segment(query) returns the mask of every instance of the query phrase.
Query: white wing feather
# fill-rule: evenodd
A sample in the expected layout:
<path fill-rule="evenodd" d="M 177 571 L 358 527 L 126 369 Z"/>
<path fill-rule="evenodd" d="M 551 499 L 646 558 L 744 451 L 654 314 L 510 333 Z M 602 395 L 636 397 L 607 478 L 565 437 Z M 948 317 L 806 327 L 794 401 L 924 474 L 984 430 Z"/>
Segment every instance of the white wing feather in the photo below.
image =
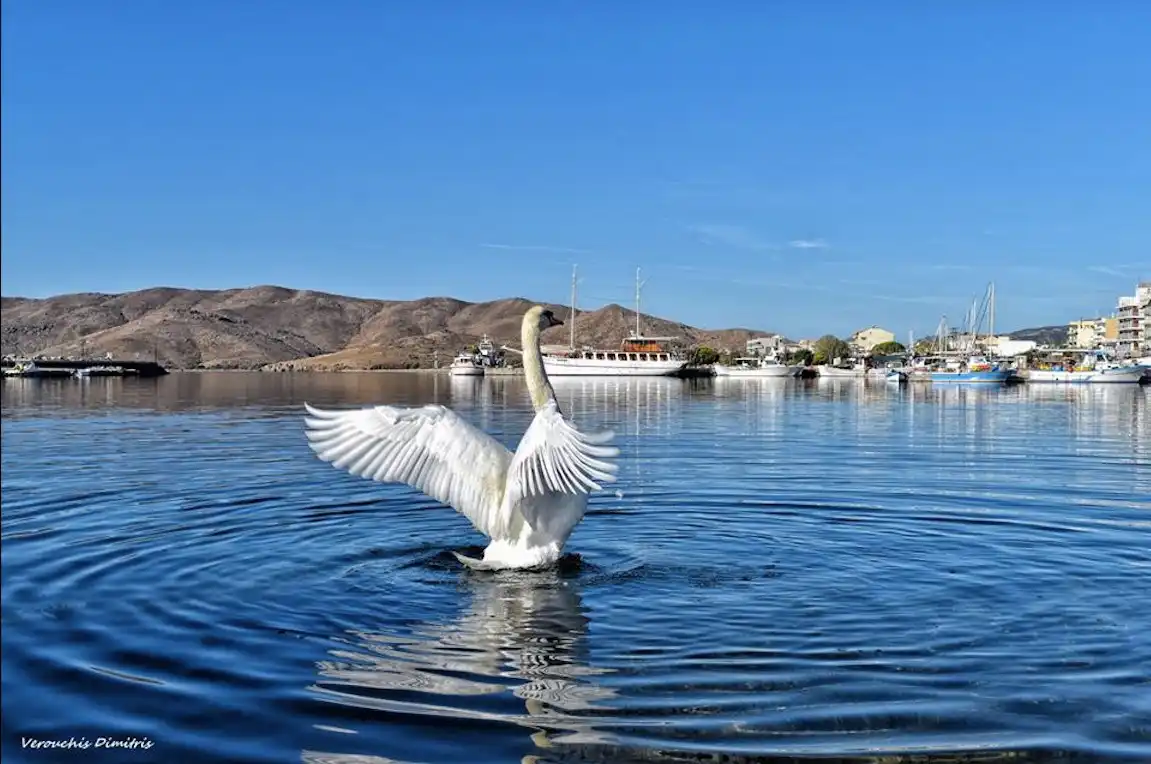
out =
<path fill-rule="evenodd" d="M 551 494 L 585 494 L 601 488 L 602 482 L 614 482 L 617 465 L 603 460 L 619 455 L 618 448 L 606 445 L 615 435 L 611 432 L 589 434 L 581 432 L 565 419 L 553 400 L 536 415 L 521 441 L 512 459 L 507 486 L 509 500 L 514 505 L 529 497 Z"/>
<path fill-rule="evenodd" d="M 323 410 L 304 404 L 310 418 L 305 419 L 309 444 L 319 458 L 354 475 L 382 482 L 402 482 L 455 509 L 468 518 L 477 529 L 493 539 L 506 533 L 510 518 L 501 516 L 501 507 L 512 454 L 506 447 L 444 406 L 432 405 L 416 408 L 381 406 L 355 410 Z"/>

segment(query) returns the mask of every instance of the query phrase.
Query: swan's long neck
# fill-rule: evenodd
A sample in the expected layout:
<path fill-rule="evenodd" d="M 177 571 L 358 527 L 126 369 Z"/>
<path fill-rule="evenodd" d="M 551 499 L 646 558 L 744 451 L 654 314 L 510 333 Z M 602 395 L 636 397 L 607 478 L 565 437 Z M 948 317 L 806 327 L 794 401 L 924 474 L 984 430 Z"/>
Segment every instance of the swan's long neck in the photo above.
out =
<path fill-rule="evenodd" d="M 522 327 L 521 337 L 523 348 L 523 362 L 525 378 L 533 406 L 537 412 L 541 410 L 551 401 L 555 401 L 555 394 L 544 369 L 540 347 L 541 333 L 537 323 L 530 320 L 525 320 Z"/>

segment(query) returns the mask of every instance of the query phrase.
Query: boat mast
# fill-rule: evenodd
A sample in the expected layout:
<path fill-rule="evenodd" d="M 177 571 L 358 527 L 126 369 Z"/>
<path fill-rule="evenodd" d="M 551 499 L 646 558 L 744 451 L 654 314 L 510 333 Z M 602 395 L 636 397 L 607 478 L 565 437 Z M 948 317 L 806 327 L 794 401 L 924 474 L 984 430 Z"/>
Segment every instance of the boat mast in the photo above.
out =
<path fill-rule="evenodd" d="M 577 289 L 577 265 L 573 264 L 572 280 L 571 287 L 571 315 L 569 321 L 570 325 L 569 329 L 570 333 L 569 345 L 573 351 L 575 348 L 575 325 L 576 311 Z"/>
<path fill-rule="evenodd" d="M 640 320 L 641 310 L 641 290 L 644 283 L 640 281 L 641 269 L 637 267 L 636 272 L 636 285 L 635 290 L 636 306 L 636 326 L 635 335 L 637 338 L 642 337 Z"/>
<path fill-rule="evenodd" d="M 995 334 L 995 287 L 994 282 L 991 282 L 989 286 L 989 300 L 990 304 L 989 309 L 989 336 L 993 341 Z"/>

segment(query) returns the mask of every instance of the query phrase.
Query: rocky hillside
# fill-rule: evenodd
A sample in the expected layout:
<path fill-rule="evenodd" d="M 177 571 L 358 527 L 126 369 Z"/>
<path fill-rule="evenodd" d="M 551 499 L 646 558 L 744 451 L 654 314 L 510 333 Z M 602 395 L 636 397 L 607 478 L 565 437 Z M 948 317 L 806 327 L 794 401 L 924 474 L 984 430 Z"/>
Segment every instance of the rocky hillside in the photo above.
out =
<path fill-rule="evenodd" d="M 437 353 L 444 363 L 460 349 L 487 334 L 498 344 L 518 345 L 521 315 L 533 303 L 519 297 L 475 304 L 447 297 L 432 297 L 409 301 L 373 300 L 271 286 L 229 290 L 196 290 L 157 288 L 122 294 L 81 293 L 42 299 L 2 298 L 2 351 L 5 356 L 101 356 L 107 353 L 122 359 L 157 359 L 168 368 L 280 368 L 315 369 L 425 368 L 432 366 Z M 635 323 L 635 313 L 614 304 L 579 316 L 576 323 L 578 343 L 616 348 Z M 743 329 L 708 331 L 645 315 L 642 326 L 646 335 L 679 336 L 684 344 L 740 349 L 748 338 L 764 333 Z M 567 344 L 567 326 L 545 332 L 544 343 Z M 571 311 L 564 305 L 549 305 L 565 321 Z"/>
<path fill-rule="evenodd" d="M 1017 340 L 1034 341 L 1038 344 L 1057 346 L 1066 343 L 1068 335 L 1068 325 L 1064 324 L 1023 329 L 1013 332 L 1009 335 L 1010 339 Z"/>

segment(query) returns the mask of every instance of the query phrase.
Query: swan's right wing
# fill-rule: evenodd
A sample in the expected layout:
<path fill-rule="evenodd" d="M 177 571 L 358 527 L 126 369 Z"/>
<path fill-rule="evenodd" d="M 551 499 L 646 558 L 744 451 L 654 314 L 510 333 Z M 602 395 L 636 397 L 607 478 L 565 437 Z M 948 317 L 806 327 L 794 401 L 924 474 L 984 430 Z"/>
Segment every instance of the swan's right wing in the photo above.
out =
<path fill-rule="evenodd" d="M 555 402 L 551 401 L 537 414 L 523 437 L 511 463 L 507 489 L 511 504 L 517 504 L 521 499 L 551 494 L 586 494 L 601 487 L 601 483 L 615 481 L 618 465 L 605 460 L 619 455 L 619 448 L 607 445 L 614 437 L 612 432 L 583 433 L 565 419 Z"/>
<path fill-rule="evenodd" d="M 382 482 L 402 482 L 459 511 L 480 531 L 491 537 L 500 535 L 508 521 L 499 514 L 512 454 L 506 447 L 444 406 L 434 405 L 412 408 L 382 406 L 353 410 L 322 410 L 304 403 L 309 416 L 305 421 L 310 446 L 320 459 L 352 474 Z"/>

